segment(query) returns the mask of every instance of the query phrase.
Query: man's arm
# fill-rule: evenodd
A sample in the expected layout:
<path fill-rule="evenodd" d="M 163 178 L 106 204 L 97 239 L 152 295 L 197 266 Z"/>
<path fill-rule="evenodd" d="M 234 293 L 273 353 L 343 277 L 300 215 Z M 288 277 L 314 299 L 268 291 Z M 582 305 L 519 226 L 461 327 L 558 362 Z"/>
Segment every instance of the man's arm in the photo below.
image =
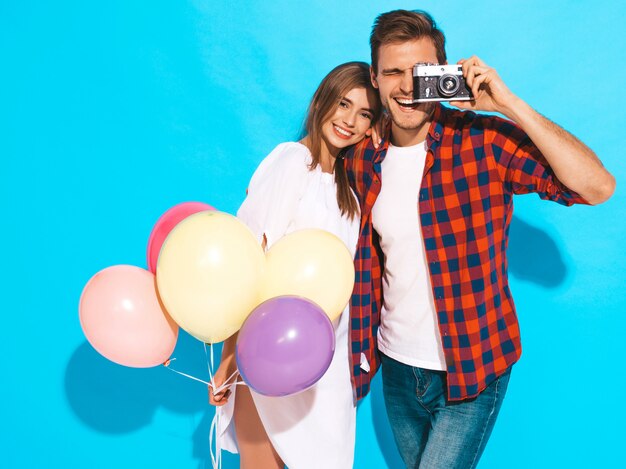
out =
<path fill-rule="evenodd" d="M 569 132 L 541 115 L 509 90 L 493 68 L 488 67 L 482 60 L 475 56 L 469 59 L 459 61 L 463 68 L 464 76 L 475 97 L 474 101 L 454 102 L 450 104 L 462 109 L 498 112 L 513 121 L 526 133 L 541 152 L 560 181 L 571 190 L 576 192 L 592 205 L 602 203 L 610 198 L 615 188 L 615 179 L 604 167 L 599 159 L 591 149 Z"/>

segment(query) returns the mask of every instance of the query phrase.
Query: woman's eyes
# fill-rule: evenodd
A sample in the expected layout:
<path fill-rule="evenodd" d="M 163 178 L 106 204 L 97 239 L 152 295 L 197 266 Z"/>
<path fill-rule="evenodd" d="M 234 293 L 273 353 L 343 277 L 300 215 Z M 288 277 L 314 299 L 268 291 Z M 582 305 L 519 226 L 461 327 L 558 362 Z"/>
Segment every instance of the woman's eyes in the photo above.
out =
<path fill-rule="evenodd" d="M 350 105 L 347 101 L 341 100 L 338 106 L 341 108 L 345 109 L 349 109 Z M 373 117 L 370 113 L 366 112 L 364 112 L 360 114 L 360 116 L 366 119 L 371 120 L 373 119 Z"/>

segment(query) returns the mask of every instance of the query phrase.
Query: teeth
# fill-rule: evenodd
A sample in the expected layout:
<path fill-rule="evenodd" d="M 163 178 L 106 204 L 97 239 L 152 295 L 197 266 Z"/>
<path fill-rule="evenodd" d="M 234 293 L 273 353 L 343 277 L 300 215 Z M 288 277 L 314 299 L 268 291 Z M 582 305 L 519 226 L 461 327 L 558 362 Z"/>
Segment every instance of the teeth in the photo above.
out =
<path fill-rule="evenodd" d="M 346 136 L 349 137 L 352 135 L 350 132 L 348 132 L 341 128 L 335 125 L 335 129 L 341 134 Z"/>
<path fill-rule="evenodd" d="M 404 105 L 409 105 L 413 104 L 412 100 L 406 99 L 396 98 L 396 100 L 399 104 Z"/>

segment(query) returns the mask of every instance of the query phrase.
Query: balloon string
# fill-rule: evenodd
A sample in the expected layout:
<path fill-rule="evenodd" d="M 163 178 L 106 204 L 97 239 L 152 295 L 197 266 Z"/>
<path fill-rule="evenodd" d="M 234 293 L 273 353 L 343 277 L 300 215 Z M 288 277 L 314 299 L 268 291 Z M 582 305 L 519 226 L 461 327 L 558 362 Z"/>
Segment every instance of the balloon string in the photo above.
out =
<path fill-rule="evenodd" d="M 209 446 L 212 465 L 213 469 L 221 469 L 222 462 L 221 459 L 222 453 L 219 438 L 217 434 L 218 428 L 221 428 L 221 418 L 220 413 L 216 411 L 210 427 L 209 436 Z M 214 396 L 219 392 L 216 387 L 213 372 L 213 365 L 214 367 L 213 359 L 214 355 L 213 350 L 213 343 L 210 344 L 210 359 L 207 350 L 207 343 L 204 341 L 204 350 L 207 363 L 207 367 L 210 380 L 209 390 Z M 215 453 L 214 450 L 214 439 L 215 441 Z"/>
<path fill-rule="evenodd" d="M 209 438 L 209 444 L 211 460 L 213 469 L 221 469 L 221 448 L 218 436 L 217 435 L 218 428 L 220 427 L 221 417 L 219 412 L 216 412 L 213 419 L 210 427 Z M 214 453 L 213 443 L 215 437 L 215 451 Z"/>
<path fill-rule="evenodd" d="M 231 386 L 244 385 L 245 381 L 235 381 L 239 372 L 236 370 L 227 378 L 221 386 L 215 387 L 215 377 L 213 372 L 214 366 L 214 353 L 212 344 L 210 344 L 210 355 L 207 351 L 206 342 L 204 346 L 207 365 L 210 381 L 208 382 L 183 372 L 176 370 L 169 365 L 177 358 L 171 358 L 165 361 L 162 365 L 171 371 L 180 375 L 207 385 L 214 396 Z M 211 458 L 213 469 L 221 469 L 221 449 L 217 433 L 220 423 L 220 414 L 216 412 L 212 421 L 209 434 L 209 445 Z M 213 449 L 215 439 L 215 453 Z"/>
<path fill-rule="evenodd" d="M 162 365 L 167 368 L 171 371 L 196 381 L 203 383 L 207 385 L 210 385 L 210 383 L 183 372 L 174 369 L 170 366 L 171 362 L 176 360 L 176 358 L 173 358 L 166 360 Z"/>
<path fill-rule="evenodd" d="M 207 367 L 211 382 L 209 386 L 213 395 L 215 395 L 232 386 L 243 385 L 246 383 L 242 381 L 236 381 L 236 378 L 239 372 L 236 370 L 218 387 L 215 386 L 215 377 L 213 372 L 214 368 L 214 356 L 213 343 L 209 344 L 210 354 L 207 351 L 207 345 L 205 342 L 204 345 L 205 355 L 207 359 Z M 221 426 L 221 414 L 216 412 L 212 421 L 209 434 L 209 445 L 212 464 L 214 469 L 221 469 L 221 447 L 217 433 L 218 430 Z M 214 450 L 214 440 L 215 442 L 215 453 Z M 235 382 L 231 382 L 234 378 Z"/>
<path fill-rule="evenodd" d="M 211 424 L 209 436 L 209 445 L 213 469 L 221 469 L 221 447 L 219 442 L 219 438 L 217 434 L 218 428 L 221 428 L 221 413 L 216 412 Z M 229 382 L 238 375 L 238 370 L 236 370 L 222 385 L 212 391 L 214 395 L 231 386 L 243 385 L 247 384 L 243 381 L 237 381 L 230 383 Z M 215 440 L 215 452 L 213 450 Z M 212 387 L 211 383 L 209 386 Z"/>
<path fill-rule="evenodd" d="M 213 374 L 214 366 L 214 360 L 213 343 L 209 344 L 210 348 L 210 358 L 208 353 L 207 352 L 207 343 L 203 343 L 204 347 L 205 356 L 207 361 L 207 367 L 211 383 L 215 384 L 214 383 L 214 378 Z"/>

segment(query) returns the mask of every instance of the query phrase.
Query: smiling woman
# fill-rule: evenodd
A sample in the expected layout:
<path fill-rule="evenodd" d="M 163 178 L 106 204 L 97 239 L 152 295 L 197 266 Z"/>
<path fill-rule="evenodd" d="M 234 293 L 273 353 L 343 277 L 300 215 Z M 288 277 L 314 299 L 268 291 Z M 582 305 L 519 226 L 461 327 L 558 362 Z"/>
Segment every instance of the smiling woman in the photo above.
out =
<path fill-rule="evenodd" d="M 361 62 L 351 62 L 336 67 L 323 80 L 311 101 L 305 126 L 306 134 L 301 141 L 282 143 L 262 161 L 251 180 L 247 197 L 237 214 L 268 248 L 287 233 L 307 228 L 320 228 L 338 236 L 354 256 L 358 234 L 359 210 L 357 200 L 349 186 L 343 164 L 336 164 L 342 151 L 370 134 L 372 125 L 379 115 L 380 104 L 369 80 L 369 66 Z M 282 397 L 267 397 L 245 387 L 210 395 L 210 401 L 219 407 L 221 427 L 218 431 L 218 446 L 233 452 L 240 451 L 242 468 L 262 467 L 267 468 L 288 466 L 301 469 L 322 467 L 342 469 L 353 466 L 355 439 L 356 411 L 351 380 L 348 333 L 349 316 L 347 306 L 335 323 L 336 346 L 330 367 L 324 376 L 312 387 L 298 394 Z M 218 389 L 236 369 L 234 354 L 236 335 L 226 341 L 219 370 L 215 374 L 215 384 Z"/>

